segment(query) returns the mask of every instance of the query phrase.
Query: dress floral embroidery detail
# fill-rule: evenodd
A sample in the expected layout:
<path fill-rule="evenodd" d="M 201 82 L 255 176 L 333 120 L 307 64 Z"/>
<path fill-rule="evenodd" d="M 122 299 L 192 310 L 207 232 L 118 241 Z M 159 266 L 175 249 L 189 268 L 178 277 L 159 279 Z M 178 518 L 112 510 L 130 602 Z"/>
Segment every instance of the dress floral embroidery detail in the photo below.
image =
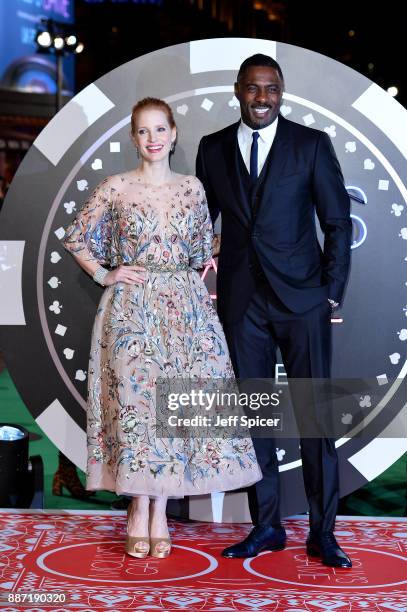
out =
<path fill-rule="evenodd" d="M 85 204 L 80 214 L 78 214 L 66 231 L 64 241 L 64 246 L 69 250 L 76 255 L 81 256 L 90 261 L 96 261 L 102 264 L 110 264 L 111 258 L 111 246 L 112 238 L 111 234 L 112 226 L 112 216 L 111 203 L 114 191 L 109 184 L 109 178 L 106 178 L 94 191 Z"/>
<path fill-rule="evenodd" d="M 213 231 L 202 183 L 194 176 L 182 176 L 174 183 L 157 186 L 140 183 L 131 172 L 107 178 L 97 187 L 66 232 L 63 246 L 77 257 L 109 266 L 138 263 L 146 268 L 145 283 L 133 285 L 119 283 L 104 290 L 96 315 L 92 336 L 89 370 L 87 414 L 88 440 L 87 489 L 109 489 L 119 494 L 167 495 L 173 497 L 239 488 L 256 482 L 261 476 L 250 438 L 229 439 L 175 438 L 156 437 L 156 380 L 186 377 L 208 379 L 234 377 L 223 331 L 206 288 L 197 271 L 211 258 Z"/>

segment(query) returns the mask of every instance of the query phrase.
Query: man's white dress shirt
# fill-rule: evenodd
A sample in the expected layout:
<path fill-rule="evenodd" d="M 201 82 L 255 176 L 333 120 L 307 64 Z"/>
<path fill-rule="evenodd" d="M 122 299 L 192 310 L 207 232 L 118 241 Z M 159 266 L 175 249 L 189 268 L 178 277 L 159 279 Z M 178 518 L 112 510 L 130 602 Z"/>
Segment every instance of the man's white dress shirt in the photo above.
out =
<path fill-rule="evenodd" d="M 252 142 L 252 133 L 255 131 L 259 133 L 258 144 L 258 177 L 261 172 L 274 140 L 278 123 L 278 116 L 273 123 L 266 127 L 257 130 L 253 130 L 242 121 L 240 123 L 237 134 L 238 142 L 240 151 L 248 172 L 250 173 L 250 157 Z"/>

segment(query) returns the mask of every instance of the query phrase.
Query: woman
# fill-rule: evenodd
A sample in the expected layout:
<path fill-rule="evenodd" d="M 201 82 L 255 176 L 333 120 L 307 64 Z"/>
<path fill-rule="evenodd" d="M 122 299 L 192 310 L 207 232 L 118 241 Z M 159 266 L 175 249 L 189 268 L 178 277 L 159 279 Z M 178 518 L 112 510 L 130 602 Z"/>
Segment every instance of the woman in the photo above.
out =
<path fill-rule="evenodd" d="M 131 134 L 140 162 L 136 169 L 106 178 L 97 188 L 66 232 L 64 244 L 84 270 L 97 282 L 106 287 L 97 311 L 92 338 L 88 387 L 88 455 L 87 490 L 105 489 L 133 497 L 128 512 L 126 551 L 135 557 L 167 557 L 171 547 L 166 516 L 166 498 L 234 489 L 259 481 L 261 475 L 250 439 L 178 439 L 173 441 L 155 436 L 155 386 L 157 378 L 166 379 L 187 377 L 210 379 L 234 377 L 223 332 L 207 290 L 197 271 L 211 260 L 212 228 L 202 183 L 195 177 L 175 173 L 170 169 L 169 158 L 174 149 L 177 133 L 172 111 L 164 101 L 147 97 L 134 106 L 131 118 Z"/>

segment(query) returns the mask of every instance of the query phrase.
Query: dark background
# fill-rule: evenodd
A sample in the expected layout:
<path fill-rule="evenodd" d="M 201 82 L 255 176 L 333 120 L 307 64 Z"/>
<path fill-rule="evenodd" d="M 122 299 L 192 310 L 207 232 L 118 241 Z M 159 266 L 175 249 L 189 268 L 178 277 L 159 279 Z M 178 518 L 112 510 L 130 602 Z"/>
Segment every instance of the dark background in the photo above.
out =
<path fill-rule="evenodd" d="M 402 42 L 405 35 L 407 12 L 405 3 L 392 1 L 375 3 L 358 0 L 327 1 L 281 0 L 277 2 L 267 0 L 163 0 L 157 4 L 135 4 L 130 0 L 119 2 L 111 0 L 76 0 L 75 9 L 77 27 L 86 46 L 84 54 L 77 59 L 77 91 L 115 67 L 140 55 L 170 45 L 197 39 L 233 36 L 271 39 L 311 49 L 351 66 L 384 88 L 395 85 L 400 89 L 397 99 L 403 106 L 407 105 L 406 71 L 402 57 Z"/>

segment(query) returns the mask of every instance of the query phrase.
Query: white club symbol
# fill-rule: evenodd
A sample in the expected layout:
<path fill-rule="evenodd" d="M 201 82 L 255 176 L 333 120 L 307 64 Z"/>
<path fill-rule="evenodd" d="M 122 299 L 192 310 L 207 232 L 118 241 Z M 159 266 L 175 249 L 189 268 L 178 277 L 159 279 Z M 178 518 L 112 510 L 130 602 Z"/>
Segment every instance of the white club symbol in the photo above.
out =
<path fill-rule="evenodd" d="M 50 311 L 55 313 L 56 314 L 60 314 L 62 307 L 62 306 L 59 301 L 53 301 L 52 305 L 48 306 Z"/>

